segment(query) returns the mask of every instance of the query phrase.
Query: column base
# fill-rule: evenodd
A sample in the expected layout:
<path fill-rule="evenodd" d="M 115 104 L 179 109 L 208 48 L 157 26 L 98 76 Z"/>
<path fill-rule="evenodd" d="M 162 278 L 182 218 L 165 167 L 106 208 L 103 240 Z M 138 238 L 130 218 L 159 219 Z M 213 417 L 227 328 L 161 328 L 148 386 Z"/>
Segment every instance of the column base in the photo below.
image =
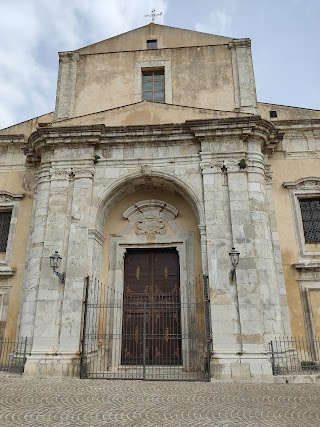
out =
<path fill-rule="evenodd" d="M 245 353 L 241 356 L 232 354 L 220 353 L 212 355 L 211 366 L 211 376 L 213 381 L 246 381 L 269 382 L 273 382 L 272 366 L 269 355 L 264 353 Z"/>
<path fill-rule="evenodd" d="M 27 357 L 27 359 L 24 370 L 24 376 L 43 377 L 79 377 L 80 369 L 80 355 L 72 353 L 62 353 L 55 355 L 49 355 L 45 353 L 36 352 L 32 352 L 30 356 Z"/>

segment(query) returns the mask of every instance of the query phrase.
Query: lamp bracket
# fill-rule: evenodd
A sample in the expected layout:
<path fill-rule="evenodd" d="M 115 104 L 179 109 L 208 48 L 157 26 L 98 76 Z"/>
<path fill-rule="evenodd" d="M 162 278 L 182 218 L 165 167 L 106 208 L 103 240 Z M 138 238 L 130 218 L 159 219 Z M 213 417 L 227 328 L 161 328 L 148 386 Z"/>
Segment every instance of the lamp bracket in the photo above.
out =
<path fill-rule="evenodd" d="M 55 270 L 53 271 L 56 276 L 57 274 L 57 276 L 61 282 L 62 283 L 64 284 L 65 282 L 65 274 L 64 272 L 62 273 L 59 272 Z"/>

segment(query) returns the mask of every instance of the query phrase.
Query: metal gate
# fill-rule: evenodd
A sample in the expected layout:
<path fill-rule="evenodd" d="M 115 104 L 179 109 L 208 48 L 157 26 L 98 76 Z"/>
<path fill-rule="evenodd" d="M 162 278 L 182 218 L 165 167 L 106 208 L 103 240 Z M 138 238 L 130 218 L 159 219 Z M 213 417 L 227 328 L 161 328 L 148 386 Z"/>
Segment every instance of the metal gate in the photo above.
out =
<path fill-rule="evenodd" d="M 128 292 L 118 292 L 102 285 L 99 281 L 86 279 L 86 288 L 83 313 L 83 325 L 82 348 L 80 374 L 81 378 L 165 380 L 210 381 L 211 330 L 210 325 L 210 302 L 208 296 L 208 289 L 207 278 L 199 280 L 181 290 L 174 289 L 164 293 L 151 301 L 143 295 L 132 295 Z"/>
<path fill-rule="evenodd" d="M 11 373 L 18 373 L 22 374 L 24 370 L 24 367 L 26 360 L 27 338 L 23 338 L 9 339 L 0 338 L 0 371 L 5 371 Z"/>

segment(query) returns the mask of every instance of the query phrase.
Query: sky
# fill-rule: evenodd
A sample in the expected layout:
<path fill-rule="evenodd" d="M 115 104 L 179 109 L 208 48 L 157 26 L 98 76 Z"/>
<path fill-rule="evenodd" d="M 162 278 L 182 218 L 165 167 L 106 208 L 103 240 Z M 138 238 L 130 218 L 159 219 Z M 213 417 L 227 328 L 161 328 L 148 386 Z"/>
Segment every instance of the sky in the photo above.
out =
<path fill-rule="evenodd" d="M 320 23 L 320 0 L 102 0 L 0 0 L 0 129 L 46 113 L 54 110 L 58 65 L 58 52 L 73 50 L 150 23 L 150 18 L 145 17 L 154 8 L 163 14 L 155 21 L 160 24 L 237 38 L 251 38 L 258 101 L 316 109 L 320 109 Z"/>

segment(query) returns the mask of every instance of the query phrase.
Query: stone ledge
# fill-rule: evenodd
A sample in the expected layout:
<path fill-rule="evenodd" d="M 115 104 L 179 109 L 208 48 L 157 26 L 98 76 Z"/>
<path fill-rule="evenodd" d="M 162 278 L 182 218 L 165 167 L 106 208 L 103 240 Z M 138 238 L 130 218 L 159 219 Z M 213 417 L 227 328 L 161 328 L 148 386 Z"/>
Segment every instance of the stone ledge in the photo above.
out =
<path fill-rule="evenodd" d="M 274 378 L 273 382 L 276 383 L 300 384 L 313 383 L 320 383 L 320 375 L 278 375 L 280 376 L 276 376 L 272 377 Z"/>

